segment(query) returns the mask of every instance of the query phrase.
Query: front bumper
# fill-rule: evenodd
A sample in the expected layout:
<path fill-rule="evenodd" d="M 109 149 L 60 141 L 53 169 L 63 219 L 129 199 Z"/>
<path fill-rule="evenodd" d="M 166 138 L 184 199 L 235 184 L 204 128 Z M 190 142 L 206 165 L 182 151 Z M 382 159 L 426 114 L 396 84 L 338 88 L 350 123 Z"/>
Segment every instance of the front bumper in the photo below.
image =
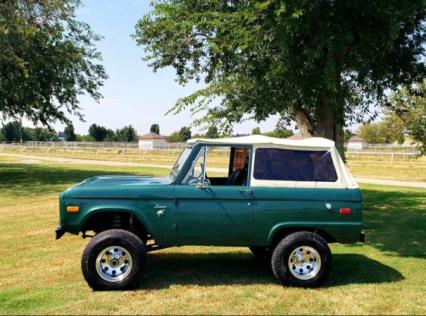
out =
<path fill-rule="evenodd" d="M 56 238 L 56 240 L 60 239 L 65 233 L 66 232 L 63 226 L 57 226 L 55 230 Z"/>
<path fill-rule="evenodd" d="M 361 232 L 359 237 L 359 241 L 361 242 L 365 242 L 366 236 L 367 235 L 363 232 Z"/>

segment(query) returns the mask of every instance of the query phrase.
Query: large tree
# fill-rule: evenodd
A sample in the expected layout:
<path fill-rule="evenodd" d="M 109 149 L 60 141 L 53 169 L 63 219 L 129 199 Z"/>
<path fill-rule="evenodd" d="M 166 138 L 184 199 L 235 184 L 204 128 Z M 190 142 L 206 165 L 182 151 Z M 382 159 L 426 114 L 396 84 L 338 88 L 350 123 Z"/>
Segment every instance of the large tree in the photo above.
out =
<path fill-rule="evenodd" d="M 401 119 L 404 133 L 408 135 L 417 143 L 421 146 L 423 153 L 426 153 L 426 79 L 423 82 L 409 88 L 403 87 L 399 90 L 391 95 L 390 99 L 391 101 L 391 111 Z"/>
<path fill-rule="evenodd" d="M 171 66 L 175 68 L 179 84 L 184 84 L 192 80 L 204 80 L 206 86 L 193 94 L 178 101 L 172 112 L 178 112 L 189 106 L 193 113 L 206 111 L 200 120 L 214 126 L 221 122 L 227 126 L 250 117 L 260 121 L 273 114 L 280 114 L 284 119 L 295 120 L 299 129 L 304 136 L 322 136 L 334 140 L 341 148 L 344 127 L 353 120 L 361 121 L 372 106 L 384 103 L 388 89 L 394 89 L 400 85 L 418 81 L 425 76 L 425 10 L 424 1 L 416 0 L 395 1 L 385 0 L 364 1 L 348 0 L 265 0 L 261 1 L 235 0 L 224 1 L 220 0 L 158 0 L 152 2 L 152 10 L 140 19 L 136 27 L 135 40 L 145 48 L 145 58 L 155 70 Z"/>
<path fill-rule="evenodd" d="M 47 129 L 47 128 L 36 127 L 34 128 L 25 128 L 27 135 L 29 135 L 30 140 L 39 141 L 56 141 L 58 140 L 58 136 L 56 132 L 57 131 Z"/>
<path fill-rule="evenodd" d="M 66 141 L 75 141 L 77 137 L 75 133 L 73 124 L 72 123 L 68 123 L 65 128 L 63 132 L 65 142 Z"/>
<path fill-rule="evenodd" d="M 137 132 L 135 128 L 131 125 L 129 125 L 117 130 L 115 134 L 116 134 L 116 137 L 117 141 L 126 142 L 133 142 L 137 140 Z"/>
<path fill-rule="evenodd" d="M 91 124 L 93 125 L 90 125 L 88 132 L 90 136 L 92 136 L 95 141 L 100 142 L 105 140 L 105 139 L 108 135 L 110 133 L 108 129 L 102 126 L 95 124 Z"/>
<path fill-rule="evenodd" d="M 13 121 L 9 122 L 2 126 L 2 133 L 6 141 L 13 142 L 23 141 L 24 139 L 24 129 L 20 121 Z"/>
<path fill-rule="evenodd" d="M 182 127 L 179 132 L 179 133 L 181 140 L 181 141 L 185 142 L 191 138 L 191 129 L 188 127 Z"/>
<path fill-rule="evenodd" d="M 205 136 L 208 138 L 218 138 L 219 136 L 219 132 L 217 127 L 215 126 L 210 126 L 207 131 Z"/>
<path fill-rule="evenodd" d="M 251 134 L 252 135 L 260 135 L 262 134 L 261 131 L 260 127 L 256 127 L 252 129 Z"/>
<path fill-rule="evenodd" d="M 150 133 L 160 134 L 160 129 L 159 124 L 155 124 L 157 123 L 153 124 L 152 124 L 150 128 Z"/>
<path fill-rule="evenodd" d="M 48 126 L 57 121 L 68 123 L 67 114 L 73 114 L 81 117 L 78 98 L 80 94 L 87 94 L 95 99 L 99 99 L 101 95 L 98 90 L 106 76 L 103 66 L 99 64 L 101 57 L 99 52 L 95 49 L 94 44 L 100 38 L 90 30 L 88 24 L 75 20 L 75 10 L 80 5 L 80 0 L 8 0 L 0 2 L 0 119 L 17 118 L 26 117 L 35 124 L 40 123 Z"/>
<path fill-rule="evenodd" d="M 368 143 L 374 144 L 379 143 L 389 144 L 396 142 L 401 144 L 405 141 L 404 132 L 404 124 L 402 120 L 396 115 L 392 113 L 388 112 L 382 121 L 374 123 L 370 123 L 364 124 L 359 128 L 358 133 Z"/>

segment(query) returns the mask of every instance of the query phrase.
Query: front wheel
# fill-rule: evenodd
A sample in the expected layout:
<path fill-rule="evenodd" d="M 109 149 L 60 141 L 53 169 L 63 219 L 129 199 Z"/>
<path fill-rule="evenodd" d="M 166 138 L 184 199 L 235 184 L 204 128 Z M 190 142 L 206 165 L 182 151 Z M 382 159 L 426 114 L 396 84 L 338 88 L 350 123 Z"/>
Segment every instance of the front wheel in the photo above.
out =
<path fill-rule="evenodd" d="M 128 289 L 135 285 L 138 280 L 142 275 L 146 264 L 146 250 L 145 246 L 139 237 L 129 231 L 117 229 L 110 229 L 102 232 L 96 235 L 88 244 L 84 250 L 81 263 L 82 271 L 85 278 L 89 286 L 96 290 L 119 290 Z"/>
<path fill-rule="evenodd" d="M 304 231 L 291 234 L 282 239 L 275 248 L 272 255 L 271 262 L 272 269 L 275 277 L 284 284 L 301 287 L 317 287 L 323 284 L 330 272 L 332 256 L 329 248 L 325 240 L 319 235 L 309 232 Z"/>

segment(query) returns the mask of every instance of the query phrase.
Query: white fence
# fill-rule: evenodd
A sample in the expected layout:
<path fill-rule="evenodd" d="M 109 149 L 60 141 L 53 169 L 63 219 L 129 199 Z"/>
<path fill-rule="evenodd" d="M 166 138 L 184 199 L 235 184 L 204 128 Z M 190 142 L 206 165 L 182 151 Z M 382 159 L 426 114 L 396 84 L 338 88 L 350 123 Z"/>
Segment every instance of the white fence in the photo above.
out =
<path fill-rule="evenodd" d="M 0 148 L 33 149 L 47 149 L 45 150 L 54 149 L 79 149 L 81 150 L 88 149 L 86 150 L 113 149 L 123 150 L 128 149 L 139 149 L 137 142 L 133 143 L 125 142 L 53 142 L 31 141 L 26 142 L 0 142 Z M 155 150 L 180 149 L 185 147 L 185 143 L 179 143 L 168 143 L 163 146 L 156 145 Z M 142 150 L 146 150 L 145 148 Z"/>
<path fill-rule="evenodd" d="M 347 150 L 348 158 L 357 159 L 370 156 L 384 159 L 388 158 L 392 164 L 395 158 L 410 159 L 419 157 L 421 153 L 420 149 L 414 145 L 406 145 L 384 144 L 368 144 L 364 145 L 362 149 L 356 149 L 352 148 Z"/>
<path fill-rule="evenodd" d="M 138 143 L 99 142 L 43 142 L 29 141 L 31 142 L 13 143 L 0 142 L 0 152 L 6 149 L 23 152 L 27 151 L 30 152 L 36 151 L 48 153 L 51 152 L 65 152 L 69 153 L 73 156 L 78 153 L 84 153 L 95 152 L 96 156 L 101 155 L 125 155 L 133 155 L 133 157 L 141 155 L 144 157 L 151 152 L 164 151 L 165 156 L 173 156 L 178 155 L 186 143 L 168 143 L 164 146 L 154 149 L 138 148 Z M 410 159 L 420 157 L 420 151 L 418 147 L 411 145 L 377 144 L 367 144 L 361 149 L 355 149 L 351 148 L 347 150 L 347 156 L 351 159 L 359 159 L 372 157 L 378 159 L 387 160 L 393 163 L 394 159 Z"/>

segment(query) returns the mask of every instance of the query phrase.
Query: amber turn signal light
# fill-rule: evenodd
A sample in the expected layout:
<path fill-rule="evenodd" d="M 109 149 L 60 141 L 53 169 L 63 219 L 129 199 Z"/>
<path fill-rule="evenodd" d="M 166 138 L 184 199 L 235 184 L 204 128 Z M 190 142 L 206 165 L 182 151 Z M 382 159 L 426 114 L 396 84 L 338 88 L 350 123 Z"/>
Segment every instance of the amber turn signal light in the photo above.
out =
<path fill-rule="evenodd" d="M 68 213 L 75 213 L 79 212 L 79 206 L 67 206 L 67 208 L 66 209 Z"/>

